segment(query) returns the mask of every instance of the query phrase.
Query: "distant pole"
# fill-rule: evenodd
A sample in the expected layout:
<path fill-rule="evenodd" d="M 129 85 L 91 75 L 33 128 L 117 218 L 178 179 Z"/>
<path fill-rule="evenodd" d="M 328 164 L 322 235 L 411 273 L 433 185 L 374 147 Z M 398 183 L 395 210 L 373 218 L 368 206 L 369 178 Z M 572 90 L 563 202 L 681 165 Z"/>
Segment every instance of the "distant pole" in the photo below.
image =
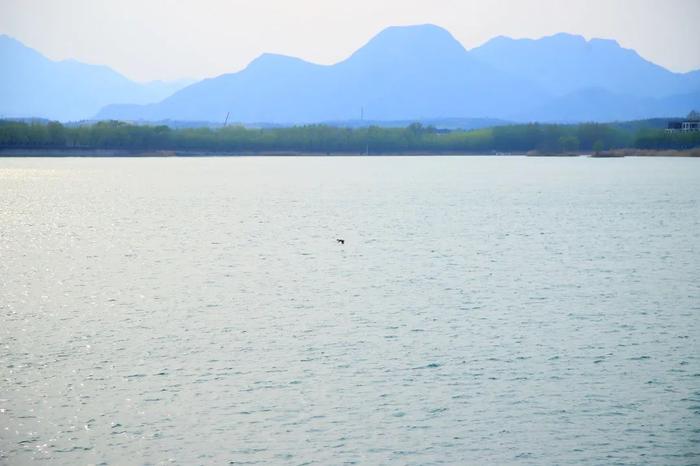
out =
<path fill-rule="evenodd" d="M 230 112 L 227 112 L 227 114 L 224 122 L 223 127 L 226 127 Z"/>
<path fill-rule="evenodd" d="M 361 110 L 361 121 L 364 121 L 364 108 L 362 105 Z"/>

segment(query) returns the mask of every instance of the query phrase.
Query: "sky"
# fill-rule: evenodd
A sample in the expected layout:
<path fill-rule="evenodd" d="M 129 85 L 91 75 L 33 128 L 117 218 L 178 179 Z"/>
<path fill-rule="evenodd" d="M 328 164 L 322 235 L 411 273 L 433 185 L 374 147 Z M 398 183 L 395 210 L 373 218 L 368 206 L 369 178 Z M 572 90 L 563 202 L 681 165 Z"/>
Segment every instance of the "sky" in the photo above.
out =
<path fill-rule="evenodd" d="M 261 53 L 268 52 L 296 56 L 316 63 L 331 64 L 344 59 L 387 26 L 431 23 L 447 28 L 468 50 L 500 35 L 516 38 L 538 38 L 560 32 L 579 34 L 589 39 L 593 37 L 615 39 L 624 47 L 634 49 L 643 57 L 676 72 L 684 72 L 700 68 L 700 0 L 281 0 L 0 0 L 0 34 L 8 34 L 54 60 L 71 58 L 87 63 L 107 65 L 131 79 L 139 81 L 210 77 L 240 70 Z"/>

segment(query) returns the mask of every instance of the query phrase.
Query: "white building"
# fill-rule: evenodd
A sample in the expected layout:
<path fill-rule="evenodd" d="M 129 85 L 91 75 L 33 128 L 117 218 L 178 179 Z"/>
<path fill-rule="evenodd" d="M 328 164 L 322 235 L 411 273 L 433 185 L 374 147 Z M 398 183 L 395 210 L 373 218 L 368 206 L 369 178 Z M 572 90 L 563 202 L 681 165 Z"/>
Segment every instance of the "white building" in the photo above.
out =
<path fill-rule="evenodd" d="M 672 132 L 700 132 L 700 115 L 698 112 L 692 111 L 685 120 L 681 121 L 673 121 L 668 123 L 667 131 Z"/>

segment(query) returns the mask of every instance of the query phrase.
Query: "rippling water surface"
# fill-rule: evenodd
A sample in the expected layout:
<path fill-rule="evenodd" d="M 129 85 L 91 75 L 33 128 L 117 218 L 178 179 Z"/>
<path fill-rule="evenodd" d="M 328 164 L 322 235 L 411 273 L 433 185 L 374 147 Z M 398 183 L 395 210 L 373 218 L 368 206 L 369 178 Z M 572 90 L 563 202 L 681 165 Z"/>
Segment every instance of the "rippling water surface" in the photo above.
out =
<path fill-rule="evenodd" d="M 457 157 L 359 158 L 35 159 L 0 159 L 0 464 L 114 464 L 697 464 L 700 460 L 700 159 L 570 159 Z"/>

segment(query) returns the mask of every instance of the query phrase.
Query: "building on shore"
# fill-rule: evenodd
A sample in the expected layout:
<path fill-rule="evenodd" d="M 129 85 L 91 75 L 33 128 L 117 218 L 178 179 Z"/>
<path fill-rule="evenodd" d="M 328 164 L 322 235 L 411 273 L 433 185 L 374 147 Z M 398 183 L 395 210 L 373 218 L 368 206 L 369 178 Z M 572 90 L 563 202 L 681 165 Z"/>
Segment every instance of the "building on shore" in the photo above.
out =
<path fill-rule="evenodd" d="M 671 132 L 700 132 L 700 113 L 692 110 L 685 120 L 675 121 L 669 121 L 666 131 Z"/>

